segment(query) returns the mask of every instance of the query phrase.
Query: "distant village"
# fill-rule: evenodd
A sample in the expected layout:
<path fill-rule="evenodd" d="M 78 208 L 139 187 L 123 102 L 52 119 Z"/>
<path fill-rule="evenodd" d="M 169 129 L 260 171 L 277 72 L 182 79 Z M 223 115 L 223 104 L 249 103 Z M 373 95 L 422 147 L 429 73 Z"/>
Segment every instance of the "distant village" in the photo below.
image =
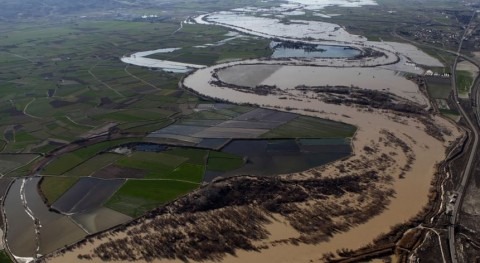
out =
<path fill-rule="evenodd" d="M 450 78 L 451 76 L 451 74 L 449 73 L 441 73 L 435 72 L 431 70 L 427 70 L 424 75 L 426 76 L 430 76 L 446 78 Z"/>
<path fill-rule="evenodd" d="M 451 74 L 449 73 L 444 73 L 446 72 L 441 73 L 435 72 L 434 71 L 429 69 L 425 71 L 424 76 L 429 76 L 445 78 L 450 78 L 451 76 Z M 407 61 L 403 64 L 405 65 L 415 67 L 415 69 L 418 69 L 419 67 L 418 65 L 411 61 Z"/>

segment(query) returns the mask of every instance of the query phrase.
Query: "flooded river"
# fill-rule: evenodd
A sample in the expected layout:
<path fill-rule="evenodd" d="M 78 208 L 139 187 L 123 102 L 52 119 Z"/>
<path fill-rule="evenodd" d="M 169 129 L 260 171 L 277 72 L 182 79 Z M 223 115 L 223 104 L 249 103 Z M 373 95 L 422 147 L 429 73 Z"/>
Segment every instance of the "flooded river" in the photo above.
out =
<path fill-rule="evenodd" d="M 72 244 L 84 238 L 87 234 L 68 217 L 51 211 L 47 207 L 38 193 L 37 186 L 41 178 L 39 177 L 24 179 L 18 179 L 14 181 L 6 197 L 5 204 L 5 211 L 8 228 L 6 233 L 8 246 L 13 255 L 24 258 L 32 258 L 39 254 L 44 255 L 62 247 L 67 244 Z"/>
<path fill-rule="evenodd" d="M 355 227 L 348 231 L 334 236 L 331 240 L 320 245 L 280 246 L 269 249 L 262 253 L 240 252 L 237 258 L 230 257 L 224 262 L 261 262 L 268 260 L 279 262 L 305 262 L 324 253 L 342 248 L 356 249 L 369 243 L 380 234 L 388 232 L 391 226 L 403 222 L 416 215 L 428 201 L 428 195 L 436 164 L 445 158 L 445 146 L 459 136 L 459 130 L 446 120 L 435 116 L 435 125 L 452 130 L 452 135 L 447 137 L 445 142 L 441 142 L 426 134 L 421 124 L 413 120 L 393 118 L 389 114 L 372 111 L 366 111 L 343 105 L 334 105 L 292 94 L 270 95 L 264 96 L 252 93 L 247 93 L 232 89 L 224 85 L 212 85 L 212 67 L 199 70 L 185 79 L 183 84 L 203 95 L 237 103 L 250 103 L 276 109 L 291 110 L 305 114 L 344 122 L 357 126 L 358 130 L 353 140 L 355 154 L 350 160 L 363 160 L 368 157 L 362 155 L 363 147 L 379 141 L 383 130 L 389 131 L 408 143 L 417 158 L 403 180 L 395 179 L 392 188 L 397 193 L 385 211 L 364 224 Z M 300 84 L 320 85 L 331 84 L 356 85 L 366 89 L 387 90 L 414 102 L 426 102 L 426 98 L 419 92 L 416 85 L 395 72 L 376 68 L 338 68 L 295 66 L 282 66 L 276 65 L 272 68 L 262 69 L 262 65 L 233 65 L 224 72 L 218 71 L 219 77 L 227 82 L 248 86 L 262 84 L 275 85 L 282 89 L 288 89 Z M 395 162 L 400 165 L 405 157 L 399 151 Z M 396 179 L 402 170 L 393 168 L 391 175 Z M 380 151 L 390 155 L 390 150 L 380 147 Z M 375 163 L 376 157 L 372 157 L 371 166 Z M 277 231 L 286 231 L 287 227 Z"/>

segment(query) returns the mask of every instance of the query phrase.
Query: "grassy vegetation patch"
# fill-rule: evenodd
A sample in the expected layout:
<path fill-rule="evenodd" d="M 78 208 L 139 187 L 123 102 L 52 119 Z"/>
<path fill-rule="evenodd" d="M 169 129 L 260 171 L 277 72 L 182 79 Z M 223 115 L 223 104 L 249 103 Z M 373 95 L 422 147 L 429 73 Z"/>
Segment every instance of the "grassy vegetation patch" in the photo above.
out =
<path fill-rule="evenodd" d="M 206 160 L 207 151 L 205 150 L 196 149 L 190 148 L 175 148 L 171 150 L 166 153 L 173 155 L 188 158 L 189 163 L 202 165 L 205 164 Z"/>
<path fill-rule="evenodd" d="M 65 154 L 56 159 L 44 168 L 43 174 L 52 175 L 61 175 L 79 165 L 83 162 L 86 161 L 102 151 L 112 147 L 134 141 L 139 141 L 135 138 L 129 138 L 117 140 L 107 141 L 99 143 L 79 149 L 70 153 Z"/>
<path fill-rule="evenodd" d="M 232 118 L 232 116 L 227 115 L 220 113 L 222 112 L 216 111 L 205 110 L 203 111 L 196 112 L 188 116 L 188 119 L 194 119 L 213 120 L 228 120 Z"/>
<path fill-rule="evenodd" d="M 244 163 L 244 159 L 236 155 L 231 154 L 222 152 L 218 152 L 212 151 L 209 155 L 207 166 L 207 170 L 212 171 L 219 171 L 224 172 L 240 168 Z"/>
<path fill-rule="evenodd" d="M 427 90 L 430 96 L 431 97 L 435 99 L 447 99 L 452 91 L 450 78 L 430 77 L 426 77 L 427 83 Z"/>
<path fill-rule="evenodd" d="M 131 155 L 123 158 L 116 162 L 117 166 L 131 168 L 142 170 L 146 172 L 146 178 L 155 179 L 176 179 L 196 182 L 200 182 L 203 176 L 207 151 L 206 150 L 183 148 L 174 148 L 166 152 L 155 153 L 153 152 L 135 152 Z"/>
<path fill-rule="evenodd" d="M 20 167 L 25 165 L 33 160 L 33 159 L 38 158 L 38 155 L 30 154 L 0 154 L 0 173 L 4 173 L 4 174 L 19 168 Z"/>
<path fill-rule="evenodd" d="M 247 37 L 249 38 L 241 38 L 233 39 L 222 44 L 219 43 L 213 46 L 188 47 L 169 53 L 164 53 L 154 54 L 150 56 L 151 58 L 176 61 L 180 62 L 205 65 L 212 65 L 224 60 L 235 59 L 242 59 L 264 57 L 270 56 L 272 52 L 269 47 L 270 41 L 267 39 L 262 39 L 260 38 L 256 39 Z M 230 37 L 224 36 L 224 40 Z"/>
<path fill-rule="evenodd" d="M 124 132 L 140 133 L 144 133 L 147 134 L 161 129 L 166 127 L 173 123 L 174 121 L 170 119 L 164 119 L 160 120 L 152 121 L 147 121 L 128 123 L 122 124 L 117 127 Z"/>
<path fill-rule="evenodd" d="M 80 157 L 79 157 L 73 153 L 69 153 L 63 155 L 49 164 L 45 167 L 42 173 L 44 174 L 51 175 L 60 175 L 66 172 L 85 160 Z"/>
<path fill-rule="evenodd" d="M 38 139 L 36 138 L 30 134 L 24 131 L 20 131 L 15 133 L 15 141 L 18 142 L 25 142 L 34 141 Z"/>
<path fill-rule="evenodd" d="M 456 83 L 459 93 L 464 94 L 466 94 L 470 92 L 470 89 L 473 82 L 473 77 L 471 73 L 467 71 L 457 71 L 456 74 Z"/>
<path fill-rule="evenodd" d="M 276 128 L 262 135 L 263 138 L 339 138 L 352 137 L 356 130 L 354 126 L 347 124 L 318 118 L 303 116 L 301 116 L 291 121 Z"/>
<path fill-rule="evenodd" d="M 76 183 L 80 179 L 77 177 L 44 177 L 40 185 L 40 188 L 48 203 L 52 204 L 62 195 Z"/>
<path fill-rule="evenodd" d="M 128 180 L 114 195 L 106 204 L 107 207 L 122 213 L 135 217 L 162 204 L 166 203 L 173 200 L 178 197 L 187 193 L 198 187 L 198 184 L 189 183 L 177 181 L 151 180 Z"/>
<path fill-rule="evenodd" d="M 0 263 L 13 263 L 9 256 L 7 255 L 5 251 L 1 251 L 0 254 Z"/>
<path fill-rule="evenodd" d="M 127 157 L 120 159 L 116 164 L 120 166 L 137 169 L 144 170 L 148 172 L 147 177 L 161 177 L 169 174 L 175 168 L 181 164 L 188 160 L 188 158 L 169 154 L 162 153 L 148 152 L 135 152 Z"/>
<path fill-rule="evenodd" d="M 203 178 L 205 167 L 204 165 L 199 165 L 188 163 L 184 163 L 176 168 L 166 177 L 165 178 L 176 180 L 183 180 L 197 183 L 201 183 L 201 182 Z"/>
<path fill-rule="evenodd" d="M 96 171 L 108 165 L 113 163 L 119 159 L 123 157 L 122 155 L 110 153 L 104 153 L 97 155 L 86 161 L 80 165 L 67 172 L 67 176 L 68 175 L 76 177 L 89 176 Z"/>

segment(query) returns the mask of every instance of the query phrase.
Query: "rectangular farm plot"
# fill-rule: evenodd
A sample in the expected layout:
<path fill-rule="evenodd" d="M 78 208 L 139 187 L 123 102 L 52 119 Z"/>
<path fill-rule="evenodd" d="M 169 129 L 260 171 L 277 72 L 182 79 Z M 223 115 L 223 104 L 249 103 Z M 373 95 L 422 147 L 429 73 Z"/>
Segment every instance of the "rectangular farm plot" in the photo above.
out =
<path fill-rule="evenodd" d="M 226 121 L 219 125 L 217 126 L 219 127 L 232 128 L 240 128 L 259 129 L 272 129 L 277 127 L 283 124 L 285 122 L 271 121 L 244 121 L 232 120 L 230 121 Z"/>
<path fill-rule="evenodd" d="M 168 176 L 167 176 L 163 178 L 168 179 L 186 181 L 194 183 L 201 183 L 203 179 L 205 169 L 205 165 L 199 165 L 188 163 L 184 163 L 173 170 Z"/>
<path fill-rule="evenodd" d="M 189 136 L 180 135 L 172 134 L 159 134 L 154 132 L 149 135 L 148 138 L 153 138 L 172 139 L 178 141 L 186 142 L 187 143 L 196 144 L 201 142 L 201 138 L 197 138 Z"/>
<path fill-rule="evenodd" d="M 67 171 L 67 175 L 79 177 L 88 176 L 92 175 L 94 172 L 103 167 L 105 167 L 113 163 L 119 159 L 123 157 L 123 156 L 119 154 L 109 153 L 103 153 L 95 156 L 81 164 L 77 166 L 68 172 Z"/>
<path fill-rule="evenodd" d="M 298 115 L 293 113 L 283 112 L 268 109 L 258 108 L 253 110 L 239 116 L 235 118 L 235 120 L 240 121 L 262 121 L 281 122 L 285 123 L 298 117 Z"/>
<path fill-rule="evenodd" d="M 204 130 L 194 135 L 195 137 L 204 138 L 256 138 L 269 131 L 266 129 L 258 129 L 238 128 L 216 127 L 211 127 Z"/>
<path fill-rule="evenodd" d="M 202 165 L 206 163 L 207 150 L 202 150 L 190 148 L 174 148 L 173 150 L 166 152 L 169 154 L 182 157 L 188 158 L 188 163 L 198 164 Z"/>
<path fill-rule="evenodd" d="M 93 178 L 82 178 L 54 203 L 52 207 L 64 213 L 77 213 L 89 211 L 96 209 L 100 207 L 124 184 L 124 180 L 119 179 L 113 180 L 108 180 Z"/>
<path fill-rule="evenodd" d="M 144 178 L 145 176 L 148 172 L 144 170 L 125 167 L 121 167 L 116 165 L 110 165 L 96 171 L 92 174 L 92 177 L 100 178 L 105 179 L 116 179 L 125 178 L 123 179 L 132 178 Z"/>
<path fill-rule="evenodd" d="M 450 78 L 445 78 L 433 76 L 426 76 L 427 88 L 427 90 L 430 96 L 435 99 L 448 99 L 452 90 L 451 86 L 451 82 Z"/>
<path fill-rule="evenodd" d="M 83 160 L 82 158 L 78 156 L 73 153 L 69 153 L 63 155 L 57 159 L 56 159 L 49 164 L 45 167 L 42 173 L 46 175 L 60 175 L 66 172 L 82 162 Z"/>
<path fill-rule="evenodd" d="M 142 152 L 138 151 L 127 157 L 124 157 L 112 165 L 101 170 L 95 173 L 95 177 L 110 178 L 124 175 L 120 178 L 138 178 L 161 179 L 167 179 L 184 180 L 197 183 L 202 181 L 206 160 L 207 150 L 184 148 L 174 148 L 160 153 L 152 152 Z"/>
<path fill-rule="evenodd" d="M 347 156 L 351 153 L 351 147 L 349 141 L 344 138 L 333 139 L 303 139 L 297 140 L 293 139 L 259 140 L 233 140 L 223 148 L 224 153 L 214 153 L 209 160 L 207 167 L 208 171 L 205 176 L 205 181 L 210 181 L 217 177 L 224 177 L 248 174 L 262 176 L 267 176 L 297 172 L 302 171 L 328 163 Z M 237 162 L 238 167 L 234 167 L 234 162 L 227 161 L 219 155 L 227 153 L 238 156 L 244 156 L 244 159 L 240 159 L 243 165 Z"/>
<path fill-rule="evenodd" d="M 154 162 L 167 166 L 171 167 L 175 167 L 183 163 L 188 160 L 189 160 L 189 157 L 175 155 L 168 151 L 166 152 L 157 153 L 153 152 L 136 152 L 132 154 L 129 158 L 129 159 L 137 161 Z"/>
<path fill-rule="evenodd" d="M 356 129 L 354 126 L 343 123 L 336 122 L 328 120 L 304 116 L 300 116 L 276 128 L 261 136 L 263 138 L 341 138 L 352 137 Z"/>
<path fill-rule="evenodd" d="M 69 189 L 80 179 L 76 177 L 43 177 L 43 178 L 40 184 L 40 189 L 44 196 L 47 200 L 48 204 L 52 204 Z"/>
<path fill-rule="evenodd" d="M 24 165 L 30 162 L 35 158 L 39 156 L 38 155 L 32 154 L 0 154 L 0 173 L 6 173 Z"/>
<path fill-rule="evenodd" d="M 134 217 L 138 216 L 162 204 L 164 204 L 177 198 L 193 190 L 199 186 L 199 184 L 172 180 L 128 180 L 115 194 L 107 203 L 105 206 L 121 213 Z"/>
<path fill-rule="evenodd" d="M 182 125 L 194 126 L 209 127 L 215 126 L 220 124 L 224 122 L 223 120 L 201 120 L 187 119 L 183 119 L 178 122 L 178 123 Z"/>
<path fill-rule="evenodd" d="M 128 138 L 117 140 L 107 141 L 88 146 L 63 155 L 50 163 L 46 166 L 42 173 L 48 175 L 61 175 L 77 166 L 98 154 L 106 150 L 111 147 L 140 140 L 136 138 Z"/>
<path fill-rule="evenodd" d="M 154 132 L 154 134 L 173 134 L 178 135 L 191 136 L 206 129 L 206 127 L 202 126 L 182 125 L 178 125 L 174 124 L 176 125 L 171 125 L 158 131 Z"/>
<path fill-rule="evenodd" d="M 189 159 L 185 157 L 161 153 L 143 152 L 134 152 L 131 156 L 123 158 L 116 163 L 117 166 L 136 169 L 146 171 L 145 176 L 149 178 L 159 178 L 165 176 L 169 174 L 178 166 Z"/>
<path fill-rule="evenodd" d="M 193 113 L 192 115 L 188 115 L 188 119 L 195 120 L 227 120 L 231 119 L 231 117 L 220 113 L 214 110 L 213 111 L 209 110 L 204 110 Z"/>
<path fill-rule="evenodd" d="M 223 146 L 230 141 L 230 139 L 224 138 L 217 139 L 215 138 L 209 138 L 211 139 L 205 138 L 207 139 L 203 139 L 200 143 L 195 146 L 203 148 L 215 149 L 217 150 L 219 149 Z"/>
<path fill-rule="evenodd" d="M 212 152 L 214 151 L 210 152 L 208 161 L 207 166 L 207 170 L 210 171 L 217 171 L 224 172 L 232 170 L 237 169 L 244 165 L 244 159 L 236 155 L 220 152 Z"/>

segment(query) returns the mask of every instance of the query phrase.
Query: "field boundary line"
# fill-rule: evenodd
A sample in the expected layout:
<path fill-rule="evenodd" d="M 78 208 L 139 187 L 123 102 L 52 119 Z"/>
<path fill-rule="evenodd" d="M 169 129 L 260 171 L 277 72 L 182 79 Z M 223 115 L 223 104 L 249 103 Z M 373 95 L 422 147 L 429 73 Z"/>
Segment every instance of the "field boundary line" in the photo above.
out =
<path fill-rule="evenodd" d="M 125 73 L 126 73 L 132 77 L 152 87 L 158 90 L 160 90 L 162 89 L 140 78 L 128 71 L 129 64 L 127 64 L 124 69 Z"/>
<path fill-rule="evenodd" d="M 23 114 L 30 117 L 38 119 L 43 119 L 37 116 L 32 115 L 28 113 L 27 112 L 28 107 L 35 101 L 36 101 L 36 98 L 34 98 L 27 104 L 26 104 L 23 110 Z"/>
<path fill-rule="evenodd" d="M 114 92 L 118 95 L 122 97 L 127 97 L 121 93 L 117 90 L 113 88 L 109 85 L 98 78 L 92 71 L 98 64 L 98 62 L 94 65 L 89 69 L 88 68 L 88 72 L 95 80 L 103 85 Z"/>

